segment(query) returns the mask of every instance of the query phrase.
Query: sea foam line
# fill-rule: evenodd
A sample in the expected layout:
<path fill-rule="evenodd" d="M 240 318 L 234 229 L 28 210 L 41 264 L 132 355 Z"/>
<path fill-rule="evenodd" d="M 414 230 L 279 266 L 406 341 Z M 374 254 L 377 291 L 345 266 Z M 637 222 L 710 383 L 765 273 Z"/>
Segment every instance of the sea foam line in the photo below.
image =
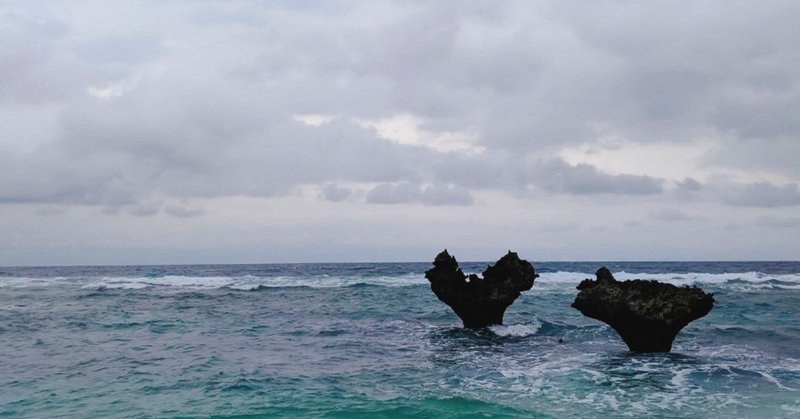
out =
<path fill-rule="evenodd" d="M 735 273 L 702 273 L 698 272 L 680 273 L 632 273 L 621 271 L 613 274 L 616 279 L 622 281 L 636 279 L 656 280 L 677 285 L 712 284 L 721 284 L 733 281 L 738 281 L 757 284 L 777 281 L 787 283 L 800 285 L 800 274 L 768 274 L 754 271 Z M 587 278 L 594 279 L 594 274 L 579 272 L 558 271 L 550 273 L 541 273 L 535 284 L 576 284 Z"/>
<path fill-rule="evenodd" d="M 399 275 L 373 276 L 345 276 L 327 275 L 305 276 L 258 276 L 254 275 L 234 276 L 192 276 L 170 275 L 158 277 L 54 277 L 46 278 L 24 277 L 0 277 L 0 288 L 19 288 L 61 286 L 77 286 L 87 289 L 143 289 L 152 287 L 194 289 L 212 289 L 227 288 L 237 290 L 251 290 L 263 288 L 299 287 L 322 288 L 332 288 L 365 285 L 396 287 L 423 285 L 429 284 L 422 273 L 408 273 Z M 660 274 L 634 273 L 621 271 L 614 274 L 618 280 L 641 279 L 652 279 L 680 286 L 685 285 L 716 285 L 729 283 L 743 286 L 748 289 L 781 289 L 796 290 L 800 289 L 800 274 L 787 274 L 777 275 L 758 272 L 724 273 L 717 274 L 705 273 L 664 273 Z M 541 273 L 534 286 L 534 290 L 574 290 L 574 286 L 586 278 L 594 278 L 593 273 L 560 271 Z"/>
<path fill-rule="evenodd" d="M 0 277 L 0 288 L 26 288 L 58 286 L 76 286 L 86 289 L 140 289 L 156 287 L 167 288 L 206 289 L 215 289 L 226 288 L 238 290 L 252 290 L 262 288 L 298 287 L 325 288 L 345 287 L 356 285 L 368 285 L 397 287 L 427 284 L 427 280 L 420 274 L 406 274 L 389 276 L 332 276 L 324 275 L 304 277 L 292 276 L 276 276 L 266 277 L 249 275 L 241 276 L 188 276 L 170 275 L 158 277 L 79 277 L 71 278 L 59 277 L 43 278 L 21 277 Z"/>

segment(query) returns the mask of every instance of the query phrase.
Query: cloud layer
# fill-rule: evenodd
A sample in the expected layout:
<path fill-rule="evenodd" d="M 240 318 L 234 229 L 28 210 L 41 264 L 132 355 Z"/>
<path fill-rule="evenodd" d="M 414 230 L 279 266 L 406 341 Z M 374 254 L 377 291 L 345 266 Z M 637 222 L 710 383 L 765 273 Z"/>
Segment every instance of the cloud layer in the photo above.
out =
<path fill-rule="evenodd" d="M 800 26 L 800 4 L 778 0 L 760 4 L 724 1 L 571 4 L 506 1 L 487 4 L 376 1 L 360 3 L 270 2 L 177 2 L 146 4 L 134 1 L 109 4 L 30 2 L 8 4 L 0 16 L 0 207 L 31 206 L 37 213 L 69 220 L 69 211 L 56 215 L 52 208 L 93 208 L 119 217 L 199 219 L 224 211 L 221 202 L 231 199 L 292 199 L 302 207 L 353 206 L 365 214 L 405 205 L 427 210 L 474 211 L 474 219 L 490 224 L 493 205 L 527 208 L 544 205 L 565 214 L 559 224 L 572 225 L 567 216 L 587 204 L 616 208 L 618 201 L 649 208 L 642 211 L 626 209 L 621 225 L 702 220 L 708 211 L 728 214 L 729 221 L 756 227 L 800 206 L 800 117 Z"/>

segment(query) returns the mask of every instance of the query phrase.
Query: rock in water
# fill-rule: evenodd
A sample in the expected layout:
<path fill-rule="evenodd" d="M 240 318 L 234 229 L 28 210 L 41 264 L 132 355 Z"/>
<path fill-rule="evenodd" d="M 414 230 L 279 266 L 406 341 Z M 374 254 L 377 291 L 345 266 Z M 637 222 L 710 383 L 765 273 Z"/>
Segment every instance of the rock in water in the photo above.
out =
<path fill-rule="evenodd" d="M 520 259 L 516 253 L 510 252 L 497 261 L 494 266 L 489 266 L 483 273 L 483 279 L 474 274 L 466 276 L 458 266 L 456 259 L 445 250 L 436 256 L 432 268 L 425 272 L 425 276 L 431 283 L 431 288 L 438 298 L 453 309 L 462 320 L 466 328 L 480 328 L 496 324 L 502 324 L 504 312 L 522 292 L 530 289 L 537 275 L 531 263 Z"/>
<path fill-rule="evenodd" d="M 577 287 L 580 291 L 571 305 L 584 315 L 608 323 L 620 336 L 632 352 L 670 352 L 674 339 L 680 330 L 691 322 L 706 315 L 712 309 L 714 301 L 713 294 L 703 292 L 699 287 L 680 287 L 652 280 L 644 280 L 616 281 L 610 271 L 603 266 L 596 273 L 597 280 L 584 279 Z"/>

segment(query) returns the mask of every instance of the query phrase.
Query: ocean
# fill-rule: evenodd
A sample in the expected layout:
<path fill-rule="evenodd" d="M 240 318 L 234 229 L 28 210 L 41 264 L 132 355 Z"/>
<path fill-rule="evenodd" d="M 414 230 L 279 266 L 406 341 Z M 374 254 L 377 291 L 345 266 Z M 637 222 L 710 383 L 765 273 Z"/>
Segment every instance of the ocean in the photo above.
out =
<path fill-rule="evenodd" d="M 434 296 L 423 273 L 431 263 L 379 263 L 70 267 L 0 267 L 0 417 L 367 417 L 517 417 L 532 418 L 679 417 L 683 418 L 800 417 L 800 262 L 533 262 L 540 278 L 506 311 L 504 325 L 481 330 L 464 330 L 455 314 Z M 618 279 L 656 279 L 678 285 L 696 285 L 716 295 L 712 312 L 687 326 L 676 338 L 671 354 L 631 354 L 613 330 L 569 307 L 577 292 L 575 286 L 602 265 L 608 266 Z M 487 263 L 461 263 L 465 273 L 482 272 Z"/>

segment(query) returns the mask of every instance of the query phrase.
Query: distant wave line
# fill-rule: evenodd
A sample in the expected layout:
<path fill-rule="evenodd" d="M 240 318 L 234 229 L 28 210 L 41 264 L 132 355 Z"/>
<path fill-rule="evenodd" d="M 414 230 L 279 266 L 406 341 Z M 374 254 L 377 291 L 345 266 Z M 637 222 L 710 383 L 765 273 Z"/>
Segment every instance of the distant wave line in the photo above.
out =
<path fill-rule="evenodd" d="M 20 288 L 62 286 L 78 286 L 84 289 L 143 289 L 148 288 L 211 289 L 253 290 L 265 288 L 305 287 L 312 288 L 337 288 L 361 285 L 393 287 L 415 286 L 428 284 L 422 273 L 405 273 L 407 274 L 376 276 L 349 275 L 267 276 L 248 275 L 238 276 L 185 276 L 179 275 L 119 277 L 52 277 L 44 278 L 22 277 L 0 277 L 0 288 Z M 800 289 L 800 274 L 767 274 L 759 272 L 721 273 L 663 273 L 659 274 L 645 273 L 630 273 L 622 271 L 614 274 L 618 280 L 641 279 L 652 279 L 677 285 L 691 285 L 708 284 L 712 285 L 737 284 L 766 288 Z M 593 274 L 582 272 L 557 271 L 559 272 L 541 273 L 534 286 L 541 288 L 571 288 L 585 278 L 594 278 Z"/>

